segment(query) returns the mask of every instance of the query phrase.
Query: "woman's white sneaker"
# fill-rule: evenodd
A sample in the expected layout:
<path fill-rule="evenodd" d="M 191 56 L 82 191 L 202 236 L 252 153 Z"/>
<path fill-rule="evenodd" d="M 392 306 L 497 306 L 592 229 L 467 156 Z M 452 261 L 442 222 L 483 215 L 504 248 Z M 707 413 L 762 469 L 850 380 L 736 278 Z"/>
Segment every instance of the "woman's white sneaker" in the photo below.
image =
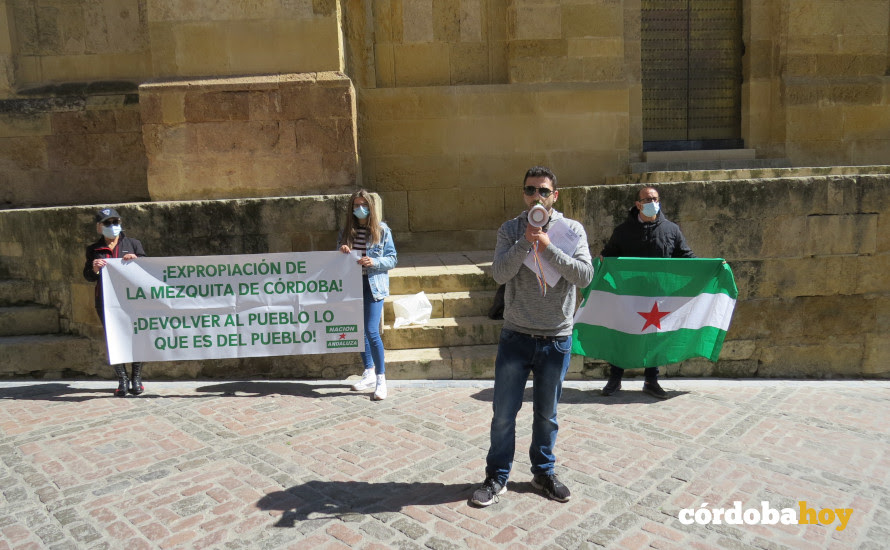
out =
<path fill-rule="evenodd" d="M 381 374 L 376 376 L 376 389 L 372 397 L 373 400 L 384 400 L 387 396 L 387 391 L 386 384 L 385 375 Z"/>
<path fill-rule="evenodd" d="M 365 369 L 363 373 L 362 378 L 355 384 L 351 388 L 352 391 L 362 391 L 370 389 L 376 386 L 376 381 L 374 371 L 375 369 L 371 368 L 369 369 Z"/>

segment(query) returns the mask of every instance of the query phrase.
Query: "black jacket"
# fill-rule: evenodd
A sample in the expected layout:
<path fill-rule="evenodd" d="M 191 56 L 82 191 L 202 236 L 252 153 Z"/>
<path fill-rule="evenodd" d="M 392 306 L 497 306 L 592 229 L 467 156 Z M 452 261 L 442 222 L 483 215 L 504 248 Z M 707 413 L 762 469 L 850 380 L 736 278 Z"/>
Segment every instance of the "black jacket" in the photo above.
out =
<path fill-rule="evenodd" d="M 695 255 L 688 246 L 680 229 L 676 224 L 668 220 L 660 210 L 653 222 L 641 222 L 638 217 L 639 211 L 635 205 L 630 209 L 627 219 L 616 228 L 600 254 L 604 257 L 639 257 L 662 258 L 694 258 Z"/>
<path fill-rule="evenodd" d="M 86 280 L 92 282 L 96 282 L 96 302 L 98 308 L 102 301 L 101 276 L 93 271 L 92 265 L 93 259 L 121 258 L 130 253 L 140 257 L 146 256 L 142 243 L 139 240 L 127 237 L 122 231 L 117 245 L 114 250 L 109 249 L 106 245 L 104 237 L 99 237 L 96 242 L 91 244 L 86 247 L 86 258 L 83 270 L 83 275 Z"/>

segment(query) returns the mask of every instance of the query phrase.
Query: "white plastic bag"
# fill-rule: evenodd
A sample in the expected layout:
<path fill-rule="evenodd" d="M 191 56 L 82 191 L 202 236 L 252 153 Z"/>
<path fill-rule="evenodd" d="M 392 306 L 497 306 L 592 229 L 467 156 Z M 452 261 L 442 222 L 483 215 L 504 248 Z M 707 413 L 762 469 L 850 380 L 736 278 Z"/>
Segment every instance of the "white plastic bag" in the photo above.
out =
<path fill-rule="evenodd" d="M 406 296 L 393 301 L 393 305 L 395 317 L 396 317 L 392 327 L 396 328 L 411 324 L 424 324 L 429 321 L 432 311 L 432 306 L 430 302 L 423 291 L 413 295 Z"/>

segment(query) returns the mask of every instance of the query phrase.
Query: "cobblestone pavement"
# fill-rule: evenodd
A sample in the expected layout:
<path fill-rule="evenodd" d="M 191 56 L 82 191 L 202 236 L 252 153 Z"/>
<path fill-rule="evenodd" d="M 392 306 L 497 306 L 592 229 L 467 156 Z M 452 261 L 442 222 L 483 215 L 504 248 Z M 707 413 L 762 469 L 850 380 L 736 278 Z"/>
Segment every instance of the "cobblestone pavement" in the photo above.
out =
<path fill-rule="evenodd" d="M 3 382 L 0 390 L 0 549 L 55 548 L 363 548 L 513 548 L 762 548 L 887 548 L 890 540 L 890 381 L 760 381 L 667 379 L 670 398 L 661 402 L 640 392 L 641 382 L 625 381 L 625 389 L 609 399 L 598 395 L 602 382 L 567 382 L 559 410 L 561 428 L 556 450 L 559 475 L 574 493 L 565 505 L 545 499 L 531 486 L 527 455 L 531 418 L 530 392 L 518 420 L 517 458 L 508 490 L 495 505 L 481 510 L 466 503 L 473 489 L 483 478 L 492 395 L 491 382 L 390 382 L 390 398 L 380 403 L 350 391 L 343 382 L 146 382 L 148 393 L 139 398 L 111 398 L 114 382 Z M 794 524 L 683 524 L 680 510 L 697 509 L 693 518 L 709 519 L 717 508 L 734 509 L 738 515 L 752 520 L 766 508 L 794 510 Z M 798 525 L 800 501 L 805 501 L 813 524 Z M 843 531 L 834 509 L 853 509 Z"/>

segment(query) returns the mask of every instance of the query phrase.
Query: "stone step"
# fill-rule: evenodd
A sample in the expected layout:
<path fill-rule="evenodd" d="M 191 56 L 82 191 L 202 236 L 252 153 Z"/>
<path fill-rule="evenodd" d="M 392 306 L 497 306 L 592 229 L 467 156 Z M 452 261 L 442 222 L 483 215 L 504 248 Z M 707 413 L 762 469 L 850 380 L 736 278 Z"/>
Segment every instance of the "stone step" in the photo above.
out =
<path fill-rule="evenodd" d="M 668 151 L 647 151 L 642 153 L 642 157 L 645 162 L 671 162 L 694 161 L 731 160 L 754 160 L 756 157 L 756 149 L 738 149 L 695 149 Z"/>
<path fill-rule="evenodd" d="M 494 366 L 497 353 L 497 344 L 390 350 L 385 351 L 387 378 L 393 379 L 428 380 L 452 379 L 456 380 L 479 379 L 494 379 Z M 583 379 L 583 356 L 573 355 L 566 378 L 574 380 Z M 357 375 L 351 378 L 358 379 Z"/>
<path fill-rule="evenodd" d="M 106 370 L 110 372 L 106 365 L 102 367 L 103 356 L 98 359 L 98 352 L 94 350 L 89 338 L 70 335 L 33 335 L 0 337 L 0 378 L 29 378 L 35 376 L 46 378 L 63 378 L 86 373 L 90 374 Z"/>
<path fill-rule="evenodd" d="M 412 253 L 399 255 L 399 265 L 389 272 L 390 280 L 390 295 L 415 294 L 423 290 L 426 294 L 456 292 L 464 292 L 480 290 L 494 290 L 498 286 L 490 275 L 490 269 L 493 251 L 475 251 L 473 252 L 439 253 Z"/>
<path fill-rule="evenodd" d="M 12 336 L 34 334 L 53 334 L 59 332 L 59 314 L 55 308 L 37 305 L 0 307 L 0 336 Z"/>
<path fill-rule="evenodd" d="M 0 280 L 0 306 L 6 306 L 17 305 L 34 302 L 35 296 L 33 285 L 30 281 L 10 279 Z"/>
<path fill-rule="evenodd" d="M 503 321 L 499 320 L 492 320 L 485 316 L 455 318 L 432 318 L 427 323 L 420 325 L 409 325 L 393 329 L 390 325 L 384 325 L 382 336 L 385 350 L 394 350 L 459 346 L 489 344 L 497 344 Z"/>
<path fill-rule="evenodd" d="M 415 294 L 421 291 L 428 293 L 436 293 L 481 290 L 493 290 L 498 286 L 488 273 L 476 268 L 451 269 L 446 272 L 437 271 L 430 268 L 422 271 L 418 270 L 409 275 L 397 274 L 395 279 L 391 274 L 390 285 L 390 294 L 397 295 Z"/>
<path fill-rule="evenodd" d="M 495 296 L 496 290 L 478 290 L 469 292 L 425 293 L 432 306 L 431 318 L 486 316 Z M 391 325 L 395 319 L 393 302 L 408 295 L 392 295 L 384 299 L 384 320 Z"/>
<path fill-rule="evenodd" d="M 780 167 L 723 169 L 713 170 L 648 171 L 607 178 L 606 185 L 625 184 L 649 184 L 696 181 L 716 181 L 762 179 L 839 175 L 890 174 L 890 166 L 879 165 L 869 166 L 796 167 L 790 167 L 786 159 L 768 159 L 779 161 Z"/>
<path fill-rule="evenodd" d="M 688 160 L 654 161 L 635 163 L 630 163 L 630 171 L 635 174 L 655 172 L 660 172 L 726 170 L 748 170 L 782 168 L 786 168 L 791 166 L 789 159 L 753 159 L 749 160 L 733 159 L 715 159 L 711 160 Z"/>
<path fill-rule="evenodd" d="M 387 377 L 394 379 L 434 380 L 461 379 L 491 379 L 494 375 L 494 363 L 497 351 L 497 345 L 477 345 L 411 349 L 385 350 Z"/>
<path fill-rule="evenodd" d="M 426 253 L 432 250 L 443 252 L 456 253 L 467 250 L 494 249 L 497 239 L 497 229 L 466 229 L 458 231 L 435 231 L 399 232 L 395 237 L 399 254 L 406 253 Z"/>

